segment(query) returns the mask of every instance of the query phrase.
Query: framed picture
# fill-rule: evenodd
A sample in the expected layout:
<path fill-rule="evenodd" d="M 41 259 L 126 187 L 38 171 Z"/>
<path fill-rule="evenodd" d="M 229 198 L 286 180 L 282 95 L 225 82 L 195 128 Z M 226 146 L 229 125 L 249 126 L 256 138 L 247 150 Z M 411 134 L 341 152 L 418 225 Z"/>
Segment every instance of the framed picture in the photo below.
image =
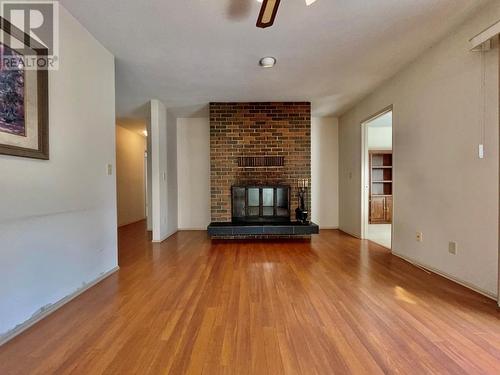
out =
<path fill-rule="evenodd" d="M 48 100 L 48 72 L 46 68 L 39 69 L 36 62 L 38 57 L 42 59 L 47 53 L 47 49 L 42 45 L 0 16 L 0 139 L 0 154 L 49 160 Z"/>

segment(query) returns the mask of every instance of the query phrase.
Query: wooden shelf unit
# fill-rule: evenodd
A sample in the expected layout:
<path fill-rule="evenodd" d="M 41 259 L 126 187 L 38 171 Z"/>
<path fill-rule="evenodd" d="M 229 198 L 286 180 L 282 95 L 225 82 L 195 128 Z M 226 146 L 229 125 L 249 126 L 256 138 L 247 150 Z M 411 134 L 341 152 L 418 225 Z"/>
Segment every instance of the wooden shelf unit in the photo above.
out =
<path fill-rule="evenodd" d="M 370 207 L 369 220 L 370 224 L 383 224 L 392 223 L 392 189 L 393 181 L 392 158 L 392 151 L 387 151 L 371 150 L 369 153 L 369 174 L 370 178 L 369 189 L 369 197 Z"/>

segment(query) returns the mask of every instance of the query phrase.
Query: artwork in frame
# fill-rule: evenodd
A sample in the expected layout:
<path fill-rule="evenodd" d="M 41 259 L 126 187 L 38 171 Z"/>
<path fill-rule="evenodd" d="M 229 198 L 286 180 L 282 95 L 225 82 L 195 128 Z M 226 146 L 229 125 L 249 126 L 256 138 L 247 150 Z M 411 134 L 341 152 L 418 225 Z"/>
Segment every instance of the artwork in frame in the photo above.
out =
<path fill-rule="evenodd" d="M 41 159 L 49 159 L 48 122 L 48 70 L 34 67 L 27 67 L 26 63 L 27 59 L 17 49 L 22 46 L 23 51 L 30 50 L 30 55 L 42 58 L 47 55 L 47 49 L 42 46 L 6 20 L 0 17 L 0 145 L 0 154 Z"/>

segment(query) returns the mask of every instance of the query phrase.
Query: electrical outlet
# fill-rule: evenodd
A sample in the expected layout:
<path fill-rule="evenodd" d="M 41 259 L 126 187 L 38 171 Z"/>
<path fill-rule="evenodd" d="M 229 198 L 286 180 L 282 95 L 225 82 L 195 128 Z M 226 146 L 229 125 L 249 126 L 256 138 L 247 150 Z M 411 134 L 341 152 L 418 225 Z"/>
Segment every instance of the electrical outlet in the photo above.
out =
<path fill-rule="evenodd" d="M 416 241 L 419 242 L 423 242 L 423 233 L 421 232 L 417 232 L 416 235 Z"/>
<path fill-rule="evenodd" d="M 458 247 L 457 242 L 451 241 L 449 243 L 449 247 L 448 249 L 450 254 L 455 255 L 457 255 L 457 251 Z"/>

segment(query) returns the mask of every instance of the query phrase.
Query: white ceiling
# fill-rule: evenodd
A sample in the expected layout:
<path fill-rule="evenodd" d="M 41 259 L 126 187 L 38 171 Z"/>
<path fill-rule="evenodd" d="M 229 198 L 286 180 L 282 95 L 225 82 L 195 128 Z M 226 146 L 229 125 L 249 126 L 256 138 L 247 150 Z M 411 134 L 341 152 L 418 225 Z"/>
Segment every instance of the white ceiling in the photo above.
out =
<path fill-rule="evenodd" d="M 302 0 L 282 1 L 274 27 L 259 30 L 255 26 L 260 4 L 255 0 L 105 0 L 61 0 L 62 4 L 105 46 L 116 56 L 117 117 L 142 117 L 144 105 L 151 98 L 161 99 L 175 116 L 186 117 L 204 114 L 209 101 L 257 101 L 308 100 L 312 102 L 314 116 L 338 115 L 437 41 L 488 0 L 319 0 L 308 8 Z M 274 55 L 278 61 L 274 69 L 259 68 L 258 63 L 260 57 Z"/>

